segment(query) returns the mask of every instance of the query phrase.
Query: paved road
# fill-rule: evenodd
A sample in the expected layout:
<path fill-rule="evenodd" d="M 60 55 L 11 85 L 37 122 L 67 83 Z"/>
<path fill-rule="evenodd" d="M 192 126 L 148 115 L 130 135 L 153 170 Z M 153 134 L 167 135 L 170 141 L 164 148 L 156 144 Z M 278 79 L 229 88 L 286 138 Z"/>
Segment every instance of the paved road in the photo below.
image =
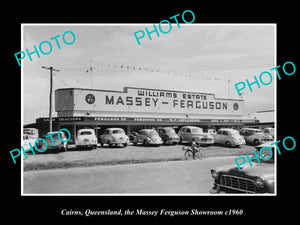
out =
<path fill-rule="evenodd" d="M 105 166 L 86 167 L 65 169 L 30 171 L 24 172 L 23 176 L 24 180 L 24 194 L 207 194 L 212 185 L 212 179 L 210 173 L 210 169 L 216 166 L 220 166 L 228 164 L 233 164 L 235 157 L 220 157 L 216 158 L 210 158 L 202 160 L 186 161 L 175 161 L 155 163 L 133 164 L 127 165 Z"/>

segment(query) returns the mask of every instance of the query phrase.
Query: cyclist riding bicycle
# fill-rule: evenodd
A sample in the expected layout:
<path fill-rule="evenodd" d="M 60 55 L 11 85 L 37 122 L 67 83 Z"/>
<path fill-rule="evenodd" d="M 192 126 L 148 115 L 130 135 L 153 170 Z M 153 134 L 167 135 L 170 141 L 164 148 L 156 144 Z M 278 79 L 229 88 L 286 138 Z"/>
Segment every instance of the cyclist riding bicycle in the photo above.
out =
<path fill-rule="evenodd" d="M 201 159 L 204 155 L 203 151 L 199 148 L 199 145 L 195 142 L 197 141 L 192 141 L 191 146 L 187 148 L 185 147 L 181 148 L 184 150 L 185 150 L 185 151 L 184 155 L 187 160 L 199 158 Z"/>
<path fill-rule="evenodd" d="M 196 141 L 192 141 L 191 146 L 191 150 L 192 150 L 194 154 L 199 151 L 198 145 L 197 145 Z"/>

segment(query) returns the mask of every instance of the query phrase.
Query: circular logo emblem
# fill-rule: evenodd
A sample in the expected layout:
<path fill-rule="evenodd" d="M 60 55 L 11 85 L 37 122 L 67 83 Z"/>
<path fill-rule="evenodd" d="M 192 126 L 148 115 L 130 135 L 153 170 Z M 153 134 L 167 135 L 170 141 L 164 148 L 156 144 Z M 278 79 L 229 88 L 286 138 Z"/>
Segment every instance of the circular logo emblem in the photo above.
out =
<path fill-rule="evenodd" d="M 233 105 L 233 109 L 236 110 L 238 110 L 239 106 L 237 103 L 234 103 Z"/>
<path fill-rule="evenodd" d="M 92 94 L 87 94 L 85 98 L 86 102 L 89 104 L 93 104 L 95 101 L 95 96 Z"/>

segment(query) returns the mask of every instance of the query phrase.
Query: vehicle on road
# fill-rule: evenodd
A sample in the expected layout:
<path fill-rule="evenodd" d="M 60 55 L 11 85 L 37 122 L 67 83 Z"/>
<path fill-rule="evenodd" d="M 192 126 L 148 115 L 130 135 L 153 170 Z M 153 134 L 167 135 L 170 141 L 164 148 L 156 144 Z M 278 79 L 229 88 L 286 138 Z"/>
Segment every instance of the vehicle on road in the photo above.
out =
<path fill-rule="evenodd" d="M 213 136 L 207 133 L 204 133 L 202 128 L 194 126 L 183 126 L 185 127 L 181 127 L 178 133 L 180 140 L 181 143 L 185 142 L 186 143 L 192 143 L 192 141 L 196 141 L 197 144 L 205 145 L 209 145 L 214 143 L 214 139 Z"/>
<path fill-rule="evenodd" d="M 266 161 L 261 158 L 258 163 L 257 159 L 251 161 L 252 165 L 252 168 L 249 164 L 240 166 L 241 171 L 240 172 L 235 164 L 211 169 L 211 174 L 214 181 L 213 187 L 210 189 L 210 193 L 214 194 L 219 193 L 249 193 L 253 194 L 258 193 L 274 193 L 274 174 L 275 170 L 274 161 L 274 145 L 269 145 L 273 142 L 269 142 L 255 147 L 258 156 L 264 158 L 270 158 L 270 159 Z M 271 157 L 270 152 L 267 148 L 273 150 L 272 157 Z M 264 147 L 264 148 L 259 155 L 259 151 Z"/>
<path fill-rule="evenodd" d="M 195 143 L 197 142 L 193 141 L 191 147 L 182 147 L 182 150 L 186 150 L 185 151 L 184 155 L 186 160 L 196 159 L 197 158 L 201 159 L 204 155 L 204 154 L 203 150 L 199 148 L 199 146 Z"/>
<path fill-rule="evenodd" d="M 136 132 L 131 132 L 129 135 L 129 141 L 132 143 L 134 143 L 135 140 L 137 135 L 139 134 Z"/>
<path fill-rule="evenodd" d="M 38 129 L 34 128 L 24 128 L 23 131 L 23 142 L 22 147 L 23 145 L 24 149 L 29 149 L 30 147 L 29 143 L 30 144 L 32 145 L 30 146 L 34 146 L 35 141 L 39 138 L 39 133 Z"/>
<path fill-rule="evenodd" d="M 139 130 L 135 140 L 134 143 L 134 145 L 136 145 L 140 143 L 144 144 L 146 146 L 150 145 L 154 145 L 158 146 L 164 143 L 163 142 L 163 141 L 157 132 L 153 129 L 141 129 L 143 130 Z"/>
<path fill-rule="evenodd" d="M 169 127 L 161 127 L 157 129 L 157 131 L 159 135 L 162 139 L 165 145 L 166 144 L 178 144 L 180 142 L 180 138 L 179 137 L 176 133 L 174 129 L 175 128 Z"/>
<path fill-rule="evenodd" d="M 261 129 L 249 128 L 244 128 L 239 131 L 239 132 L 241 136 L 245 139 L 246 143 L 253 145 L 258 145 L 264 143 L 265 143 L 264 138 L 264 136 Z"/>
<path fill-rule="evenodd" d="M 263 134 L 263 140 L 266 141 L 274 141 L 275 137 L 275 129 L 270 127 L 265 127 L 267 128 L 264 128 L 262 132 Z"/>
<path fill-rule="evenodd" d="M 46 141 L 47 145 L 47 149 L 45 152 L 49 153 L 54 152 L 64 152 L 68 150 L 68 142 L 62 142 L 67 140 L 66 136 L 64 132 L 60 132 L 60 140 L 58 136 L 58 131 L 52 131 L 54 132 L 49 132 L 42 136 L 42 140 L 43 139 Z M 37 145 L 38 149 L 42 150 L 46 148 L 44 141 L 40 140 L 37 143 Z M 55 134 L 52 134 L 53 133 Z M 62 140 L 64 141 L 61 141 Z"/>
<path fill-rule="evenodd" d="M 227 146 L 228 147 L 234 146 L 238 146 L 242 145 L 246 143 L 244 138 L 241 136 L 237 130 L 226 128 L 222 128 L 218 130 L 216 134 L 212 134 L 212 135 L 214 138 L 215 143 Z"/>
<path fill-rule="evenodd" d="M 77 132 L 77 134 L 75 142 L 76 148 L 87 148 L 96 149 L 97 147 L 97 137 L 96 137 L 94 129 L 79 129 Z"/>
<path fill-rule="evenodd" d="M 125 133 L 125 131 L 121 128 L 107 128 L 101 136 L 100 134 L 100 143 L 102 147 L 105 143 L 106 144 L 110 146 L 117 145 L 121 145 L 126 148 L 129 142 L 129 138 Z"/>

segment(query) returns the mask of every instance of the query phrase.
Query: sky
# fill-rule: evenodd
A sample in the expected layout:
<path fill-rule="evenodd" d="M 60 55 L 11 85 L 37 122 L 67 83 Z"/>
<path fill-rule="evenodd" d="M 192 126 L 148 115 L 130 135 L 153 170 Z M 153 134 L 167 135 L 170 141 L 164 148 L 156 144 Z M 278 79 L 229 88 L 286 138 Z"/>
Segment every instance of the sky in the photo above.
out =
<path fill-rule="evenodd" d="M 34 44 L 37 48 L 42 41 L 50 41 L 53 50 L 47 55 L 40 54 L 40 58 L 35 54 L 31 55 L 32 61 L 26 56 L 22 61 L 23 124 L 34 123 L 38 117 L 48 117 L 49 108 L 50 71 L 41 67 L 52 67 L 60 72 L 53 72 L 53 89 L 75 87 L 122 91 L 124 87 L 134 87 L 205 93 L 213 93 L 218 98 L 224 98 L 241 99 L 236 90 L 234 84 L 247 79 L 254 82 L 254 75 L 258 77 L 262 71 L 270 71 L 276 77 L 275 73 L 269 69 L 275 67 L 276 49 L 276 27 L 272 24 L 186 24 L 182 23 L 179 28 L 174 23 L 170 32 L 166 34 L 159 32 L 159 38 L 155 33 L 151 33 L 152 41 L 146 36 L 140 40 L 141 46 L 137 42 L 133 33 L 146 28 L 151 31 L 154 24 L 61 24 L 23 24 L 23 30 L 21 39 L 22 45 L 21 51 L 34 51 Z M 252 93 L 247 87 L 243 93 L 242 98 L 245 102 L 245 115 L 252 114 L 257 111 L 274 109 L 276 78 L 271 84 L 260 88 L 254 85 Z M 68 45 L 63 42 L 62 35 L 67 31 L 73 32 L 76 38 L 74 44 Z M 59 50 L 54 40 L 49 39 L 58 35 L 57 39 L 61 48 Z M 69 34 L 65 34 L 66 42 L 71 42 L 73 37 Z M 44 52 L 50 51 L 48 45 L 43 43 L 42 48 Z M 52 115 L 57 116 L 53 101 Z M 162 27 L 163 30 L 168 30 L 168 25 Z M 88 71 L 92 64 L 94 71 Z M 265 78 L 265 83 L 269 79 Z"/>

